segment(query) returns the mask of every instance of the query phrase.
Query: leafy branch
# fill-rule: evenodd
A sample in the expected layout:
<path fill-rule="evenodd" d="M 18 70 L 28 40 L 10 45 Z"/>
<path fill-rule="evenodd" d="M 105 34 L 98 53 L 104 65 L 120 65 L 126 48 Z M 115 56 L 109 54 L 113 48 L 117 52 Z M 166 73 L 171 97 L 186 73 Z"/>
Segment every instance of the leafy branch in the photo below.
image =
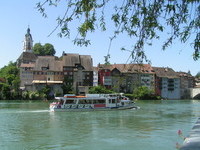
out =
<path fill-rule="evenodd" d="M 150 1 L 142 0 L 124 0 L 114 5 L 115 1 L 109 0 L 67 0 L 66 3 L 66 10 L 62 17 L 58 17 L 57 21 L 57 25 L 50 35 L 60 28 L 59 37 L 66 37 L 70 38 L 70 30 L 69 25 L 74 21 L 78 20 L 77 35 L 74 40 L 74 44 L 81 46 L 87 46 L 91 43 L 87 36 L 89 32 L 92 33 L 100 27 L 101 31 L 105 31 L 109 28 L 106 25 L 112 22 L 114 31 L 110 39 L 110 43 L 108 49 L 107 58 L 111 57 L 110 56 L 110 52 L 112 41 L 116 38 L 121 34 L 125 34 L 133 41 L 129 59 L 131 58 L 130 62 L 136 62 L 141 63 L 144 61 L 148 61 L 145 51 L 145 45 L 152 45 L 154 39 L 160 40 L 160 33 L 170 31 L 167 35 L 162 47 L 163 50 L 167 49 L 171 45 L 175 39 L 179 39 L 182 43 L 186 43 L 189 39 L 194 37 L 192 44 L 194 48 L 193 56 L 194 60 L 198 60 L 200 57 L 200 46 L 199 42 L 200 34 L 199 28 L 200 28 L 200 0 L 181 0 L 183 1 L 175 0 L 166 1 L 164 0 L 154 0 Z M 60 5 L 60 0 L 40 0 L 43 1 L 36 4 L 37 9 L 42 15 L 47 18 L 46 7 L 56 7 Z M 113 5 L 113 8 L 109 7 Z"/>

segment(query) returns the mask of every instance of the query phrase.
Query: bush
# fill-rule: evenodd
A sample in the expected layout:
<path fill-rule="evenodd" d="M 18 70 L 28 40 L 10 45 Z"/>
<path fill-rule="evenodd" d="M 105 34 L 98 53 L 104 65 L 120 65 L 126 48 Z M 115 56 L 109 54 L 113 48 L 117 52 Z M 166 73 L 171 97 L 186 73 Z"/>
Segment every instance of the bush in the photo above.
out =
<path fill-rule="evenodd" d="M 149 87 L 142 86 L 140 87 L 139 87 L 136 89 L 134 91 L 132 95 L 132 96 L 134 99 L 147 100 L 156 100 L 161 99 L 161 97 L 154 94 L 154 91 L 148 88 Z"/>
<path fill-rule="evenodd" d="M 22 99 L 27 100 L 38 100 L 42 98 L 42 95 L 38 93 L 40 92 L 35 91 L 24 91 L 22 94 Z"/>
<path fill-rule="evenodd" d="M 32 92 L 32 90 L 29 94 L 29 99 L 31 100 L 35 100 L 40 99 L 40 96 L 38 92 Z"/>

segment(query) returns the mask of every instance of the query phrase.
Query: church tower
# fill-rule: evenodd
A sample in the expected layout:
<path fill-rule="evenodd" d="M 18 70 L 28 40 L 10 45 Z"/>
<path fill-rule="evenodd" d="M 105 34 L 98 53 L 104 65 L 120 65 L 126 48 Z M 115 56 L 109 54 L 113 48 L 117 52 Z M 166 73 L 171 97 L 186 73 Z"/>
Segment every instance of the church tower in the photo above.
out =
<path fill-rule="evenodd" d="M 28 26 L 27 33 L 25 34 L 25 38 L 23 42 L 23 51 L 26 52 L 32 53 L 33 43 L 32 35 L 30 33 L 30 29 Z"/>

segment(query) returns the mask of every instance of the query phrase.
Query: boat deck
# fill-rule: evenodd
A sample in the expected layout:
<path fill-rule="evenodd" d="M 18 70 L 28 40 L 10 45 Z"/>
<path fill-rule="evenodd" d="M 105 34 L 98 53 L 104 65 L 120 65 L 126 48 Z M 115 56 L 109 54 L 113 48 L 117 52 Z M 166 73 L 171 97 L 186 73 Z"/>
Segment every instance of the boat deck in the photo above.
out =
<path fill-rule="evenodd" d="M 199 117 L 197 121 L 190 132 L 189 137 L 187 137 L 184 141 L 183 146 L 179 149 L 182 150 L 200 150 L 200 119 Z"/>

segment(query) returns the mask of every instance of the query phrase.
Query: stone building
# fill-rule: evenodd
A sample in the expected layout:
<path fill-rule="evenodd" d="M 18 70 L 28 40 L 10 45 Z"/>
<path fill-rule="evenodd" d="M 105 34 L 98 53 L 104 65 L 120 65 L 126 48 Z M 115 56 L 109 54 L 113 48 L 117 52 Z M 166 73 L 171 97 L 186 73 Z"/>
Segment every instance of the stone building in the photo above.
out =
<path fill-rule="evenodd" d="M 67 78 L 68 84 L 71 84 L 73 87 L 75 93 L 81 94 L 88 93 L 88 90 L 90 86 L 93 86 L 93 63 L 92 59 L 90 55 L 83 55 L 75 54 L 63 53 L 62 59 L 62 63 L 63 69 L 64 78 Z"/>
<path fill-rule="evenodd" d="M 29 28 L 28 28 L 24 38 L 23 51 L 17 61 L 17 65 L 20 69 L 20 78 L 21 82 L 20 87 L 23 90 L 40 91 L 44 86 L 48 85 L 51 89 L 51 94 L 60 93 L 66 93 L 62 89 L 63 84 L 72 86 L 73 91 L 78 94 L 87 92 L 89 87 L 93 85 L 93 64 L 92 59 L 90 55 L 85 55 L 73 54 L 65 53 L 59 58 L 55 56 L 36 56 L 33 52 L 32 47 L 33 49 L 33 41 L 31 33 Z"/>
<path fill-rule="evenodd" d="M 160 67 L 153 67 L 153 69 L 155 72 L 155 88 L 156 94 L 161 96 L 162 98 L 169 99 L 179 99 L 181 98 L 180 87 L 180 79 L 176 72 L 172 69 L 167 67 L 168 68 Z"/>
<path fill-rule="evenodd" d="M 39 91 L 44 87 L 47 85 L 51 88 L 51 92 L 50 94 L 52 95 L 56 93 L 63 93 L 62 88 L 63 79 L 62 62 L 58 60 L 58 58 L 54 56 L 38 56 L 35 63 L 35 67 L 33 69 L 33 75 L 32 88 L 31 90 L 35 91 Z"/>
<path fill-rule="evenodd" d="M 32 84 L 33 78 L 33 69 L 35 66 L 35 64 L 37 57 L 33 52 L 32 50 L 33 46 L 33 41 L 32 36 L 30 32 L 30 28 L 28 28 L 26 33 L 25 36 L 23 43 L 23 51 L 22 53 L 17 60 L 17 65 L 20 69 L 20 81 L 21 79 L 20 87 L 21 89 L 25 89 L 25 86 L 30 86 Z"/>
<path fill-rule="evenodd" d="M 180 78 L 180 84 L 181 92 L 180 90 L 181 94 L 181 99 L 186 99 L 191 98 L 190 89 L 195 87 L 195 78 L 188 72 L 189 73 L 183 72 L 177 72 L 177 74 Z"/>

